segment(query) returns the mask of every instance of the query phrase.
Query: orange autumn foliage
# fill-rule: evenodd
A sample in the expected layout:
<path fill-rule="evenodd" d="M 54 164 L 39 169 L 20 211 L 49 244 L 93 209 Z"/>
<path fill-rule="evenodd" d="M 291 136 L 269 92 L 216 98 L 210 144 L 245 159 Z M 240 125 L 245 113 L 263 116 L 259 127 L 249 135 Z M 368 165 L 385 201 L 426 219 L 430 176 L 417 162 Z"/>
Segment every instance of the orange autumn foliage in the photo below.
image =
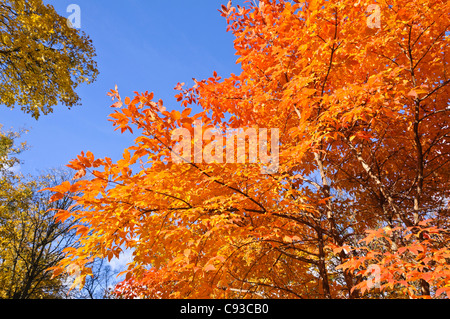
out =
<path fill-rule="evenodd" d="M 87 227 L 79 227 L 80 246 L 68 252 L 59 266 L 59 272 L 75 262 L 80 266 L 95 257 L 111 258 L 119 256 L 125 248 L 133 251 L 133 259 L 128 265 L 125 279 L 115 290 L 124 298 L 363 298 L 447 297 L 450 289 L 449 256 L 449 195 L 450 186 L 449 53 L 450 3 L 444 0 L 395 0 L 389 3 L 380 3 L 381 23 L 379 28 L 369 27 L 367 8 L 373 1 L 311 1 L 307 3 L 265 0 L 245 7 L 225 5 L 220 10 L 235 38 L 235 49 L 243 72 L 223 78 L 216 74 L 188 88 L 178 83 L 176 97 L 182 108 L 170 111 L 149 91 L 122 99 L 117 88 L 109 93 L 115 102 L 111 119 L 116 129 L 136 135 L 135 144 L 124 151 L 123 158 L 114 163 L 110 158 L 96 158 L 89 152 L 80 155 L 68 165 L 78 172 L 76 181 L 52 189 L 57 199 L 67 192 L 82 192 L 75 199 L 80 208 L 71 212 L 61 211 L 58 218 L 74 217 Z M 194 133 L 196 120 L 222 131 L 241 128 L 279 128 L 279 168 L 271 174 L 261 174 L 262 163 L 218 163 L 174 162 L 173 153 L 178 141 L 172 134 L 179 127 Z M 379 267 L 378 285 L 368 285 L 370 264 Z M 90 273 L 86 268 L 81 273 L 82 278 Z"/>

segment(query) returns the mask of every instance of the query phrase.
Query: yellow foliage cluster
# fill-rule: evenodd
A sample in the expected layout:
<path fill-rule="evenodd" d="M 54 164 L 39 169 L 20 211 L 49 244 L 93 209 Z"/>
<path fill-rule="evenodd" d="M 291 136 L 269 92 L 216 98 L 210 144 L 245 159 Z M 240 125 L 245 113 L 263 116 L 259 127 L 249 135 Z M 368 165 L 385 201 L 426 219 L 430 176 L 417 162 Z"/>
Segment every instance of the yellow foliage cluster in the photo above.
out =
<path fill-rule="evenodd" d="M 12 108 L 19 105 L 23 111 L 30 114 L 37 119 L 40 115 L 52 112 L 52 107 L 60 103 L 66 106 L 70 107 L 78 104 L 80 99 L 74 89 L 81 83 L 91 83 L 96 79 L 98 72 L 94 58 L 95 52 L 90 39 L 81 31 L 69 27 L 65 18 L 57 14 L 52 5 L 44 5 L 42 0 L 9 0 L 1 2 L 0 11 L 0 74 L 0 103 Z"/>

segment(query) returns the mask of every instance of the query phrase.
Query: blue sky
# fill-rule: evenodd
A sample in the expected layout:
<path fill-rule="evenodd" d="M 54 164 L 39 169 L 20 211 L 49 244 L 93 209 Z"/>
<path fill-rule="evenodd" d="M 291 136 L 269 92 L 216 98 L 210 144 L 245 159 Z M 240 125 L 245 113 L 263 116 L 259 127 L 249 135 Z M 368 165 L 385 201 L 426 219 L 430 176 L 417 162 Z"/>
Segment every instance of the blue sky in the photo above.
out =
<path fill-rule="evenodd" d="M 28 142 L 30 148 L 20 156 L 22 163 L 20 169 L 24 174 L 36 174 L 47 169 L 62 167 L 83 151 L 92 151 L 96 157 L 110 157 L 115 161 L 121 156 L 123 149 L 133 144 L 134 136 L 128 133 L 121 134 L 113 128 L 107 117 L 112 112 L 110 98 L 105 94 L 117 84 L 122 97 L 132 96 L 134 91 L 144 92 L 148 90 L 155 93 L 155 99 L 163 99 L 167 108 L 181 108 L 173 96 L 177 93 L 173 89 L 178 82 L 192 83 L 192 78 L 202 79 L 210 77 L 214 70 L 224 77 L 234 73 L 239 74 L 239 66 L 235 64 L 236 59 L 232 34 L 226 32 L 226 21 L 217 10 L 226 0 L 167 1 L 161 0 L 108 0 L 48 0 L 43 2 L 53 5 L 60 15 L 67 17 L 71 14 L 66 8 L 71 4 L 77 4 L 81 9 L 81 30 L 89 35 L 96 49 L 99 77 L 93 84 L 80 86 L 77 90 L 83 104 L 69 110 L 63 106 L 56 106 L 53 113 L 40 117 L 37 122 L 18 108 L 12 110 L 0 105 L 0 122 L 4 129 L 18 130 L 24 127 L 30 131 L 21 139 Z"/>

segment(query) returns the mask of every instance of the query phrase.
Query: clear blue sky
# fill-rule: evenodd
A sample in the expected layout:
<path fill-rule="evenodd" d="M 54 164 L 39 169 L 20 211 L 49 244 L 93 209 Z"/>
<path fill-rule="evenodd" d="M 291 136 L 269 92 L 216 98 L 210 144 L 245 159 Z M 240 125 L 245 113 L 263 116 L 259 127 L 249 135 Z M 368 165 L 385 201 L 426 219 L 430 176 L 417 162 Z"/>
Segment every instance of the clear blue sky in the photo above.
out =
<path fill-rule="evenodd" d="M 239 74 L 239 66 L 235 64 L 236 59 L 232 34 L 226 32 L 226 21 L 217 10 L 227 0 L 168 1 L 164 0 L 48 0 L 43 2 L 53 5 L 59 14 L 66 17 L 70 15 L 66 10 L 69 4 L 78 4 L 81 9 L 81 29 L 90 36 L 96 49 L 99 77 L 93 84 L 80 86 L 77 91 L 80 95 L 82 104 L 69 110 L 63 106 L 56 106 L 53 113 L 42 117 L 37 121 L 18 109 L 10 110 L 0 104 L 0 124 L 4 125 L 3 129 L 14 129 L 26 128 L 30 131 L 22 139 L 28 142 L 30 149 L 19 156 L 23 162 L 20 168 L 23 173 L 36 174 L 40 171 L 64 166 L 82 151 L 92 151 L 96 157 L 110 157 L 115 161 L 121 156 L 123 149 L 133 144 L 134 136 L 128 133 L 121 134 L 113 128 L 107 119 L 112 110 L 109 106 L 113 103 L 106 93 L 117 84 L 122 97 L 132 96 L 134 91 L 153 91 L 156 99 L 162 98 L 168 108 L 181 108 L 174 98 L 176 93 L 173 89 L 178 82 L 192 83 L 192 78 L 203 79 L 211 76 L 214 70 L 224 77 L 232 73 Z"/>

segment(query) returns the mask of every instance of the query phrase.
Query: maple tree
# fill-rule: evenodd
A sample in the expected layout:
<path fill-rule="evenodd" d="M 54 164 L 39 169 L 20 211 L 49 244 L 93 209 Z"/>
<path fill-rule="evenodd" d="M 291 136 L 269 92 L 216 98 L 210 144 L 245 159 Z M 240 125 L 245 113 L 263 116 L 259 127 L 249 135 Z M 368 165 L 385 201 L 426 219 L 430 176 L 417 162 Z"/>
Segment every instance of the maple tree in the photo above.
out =
<path fill-rule="evenodd" d="M 40 115 L 52 112 L 54 106 L 60 103 L 69 107 L 79 104 L 80 99 L 75 90 L 81 83 L 91 83 L 96 79 L 98 72 L 94 59 L 95 53 L 91 40 L 81 31 L 70 27 L 65 17 L 58 15 L 53 6 L 43 4 L 42 0 L 7 0 L 0 3 L 0 103 L 12 108 L 20 106 L 22 110 L 37 119 Z"/>
<path fill-rule="evenodd" d="M 133 250 L 133 258 L 125 272 L 127 278 L 116 287 L 116 294 L 126 298 L 406 298 L 446 298 L 450 292 L 448 215 L 449 211 L 450 136 L 448 74 L 450 4 L 446 1 L 433 0 L 395 1 L 378 4 L 382 15 L 379 29 L 368 25 L 370 1 L 310 1 L 306 3 L 264 0 L 242 6 L 223 5 L 220 11 L 235 37 L 234 44 L 242 72 L 222 79 L 217 73 L 187 89 L 180 83 L 175 87 L 182 110 L 169 110 L 149 92 L 122 99 L 117 88 L 108 94 L 115 100 L 111 120 L 116 129 L 138 135 L 135 144 L 124 150 L 123 158 L 114 163 L 110 158 L 96 158 L 92 152 L 83 152 L 68 165 L 77 172 L 76 178 L 51 189 L 56 201 L 69 192 L 80 193 L 74 199 L 80 208 L 72 211 L 61 210 L 57 215 L 58 220 L 78 219 L 79 247 L 67 251 L 66 257 L 54 270 L 56 275 L 76 264 L 81 270 L 79 283 L 91 272 L 86 265 L 96 257 L 118 258 L 124 249 Z M 194 135 L 201 119 L 202 131 L 247 128 L 279 128 L 279 165 L 277 171 L 261 175 L 262 163 L 177 161 L 173 155 L 180 141 L 172 134 L 181 127 Z M 203 150 L 214 143 L 210 139 L 203 138 Z M 374 286 L 371 273 L 375 268 L 379 282 Z M 191 115 L 194 107 L 201 107 L 201 111 Z"/>

